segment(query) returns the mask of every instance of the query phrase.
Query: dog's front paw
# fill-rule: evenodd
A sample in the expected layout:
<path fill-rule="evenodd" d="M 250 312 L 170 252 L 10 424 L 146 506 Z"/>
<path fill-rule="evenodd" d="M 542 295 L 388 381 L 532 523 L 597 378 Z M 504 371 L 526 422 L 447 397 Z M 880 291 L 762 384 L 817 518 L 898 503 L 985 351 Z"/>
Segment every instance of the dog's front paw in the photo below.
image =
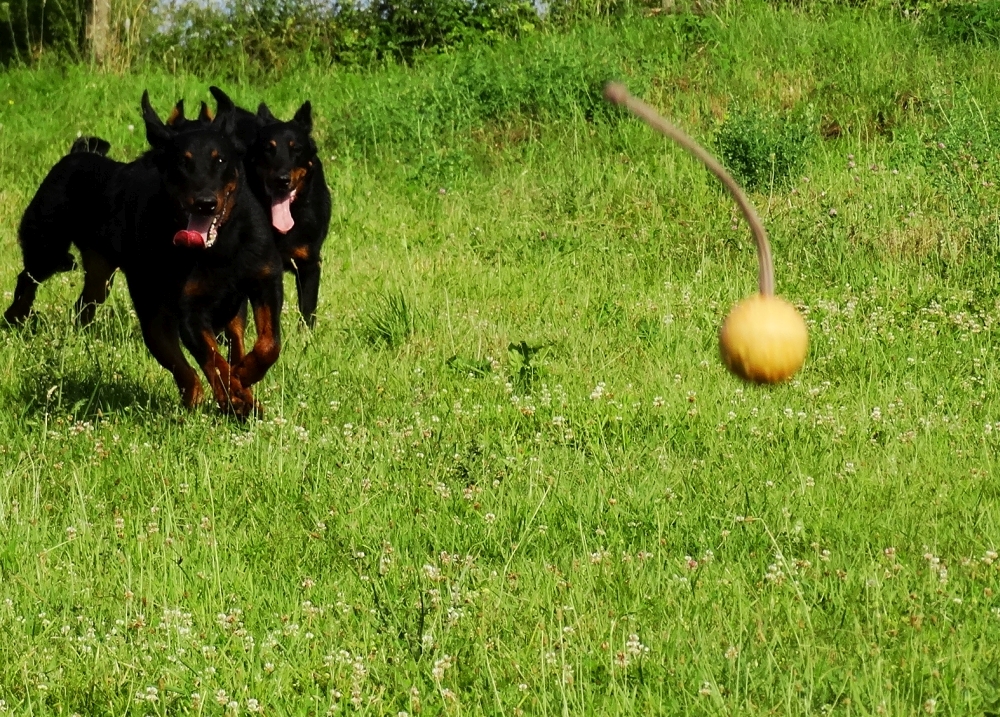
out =
<path fill-rule="evenodd" d="M 204 392 L 202 387 L 200 381 L 196 381 L 182 388 L 181 389 L 181 398 L 183 406 L 189 410 L 193 409 L 202 402 L 204 396 Z"/>
<path fill-rule="evenodd" d="M 263 417 L 263 408 L 254 398 L 251 390 L 238 385 L 234 382 L 234 386 L 231 386 L 228 403 L 220 407 L 223 411 L 232 415 L 242 422 L 253 416 Z"/>

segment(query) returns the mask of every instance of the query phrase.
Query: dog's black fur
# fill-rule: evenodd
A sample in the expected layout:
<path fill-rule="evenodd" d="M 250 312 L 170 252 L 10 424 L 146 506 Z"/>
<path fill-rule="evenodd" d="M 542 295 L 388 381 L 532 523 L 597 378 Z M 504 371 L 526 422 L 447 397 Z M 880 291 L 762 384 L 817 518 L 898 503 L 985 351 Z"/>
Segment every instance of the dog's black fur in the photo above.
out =
<path fill-rule="evenodd" d="M 206 375 L 220 408 L 245 416 L 256 407 L 249 388 L 263 377 L 280 352 L 280 317 L 282 301 L 281 261 L 268 232 L 266 217 L 250 192 L 242 162 L 242 147 L 235 136 L 235 105 L 223 95 L 215 120 L 180 130 L 163 124 L 143 94 L 142 110 L 150 149 L 145 163 L 153 166 L 128 177 L 129 186 L 115 189 L 119 201 L 114 232 L 133 240 L 123 254 L 122 264 L 146 343 L 154 357 L 173 374 L 186 405 L 193 405 L 201 399 L 201 384 L 180 349 L 182 341 Z M 243 356 L 240 309 L 248 299 L 253 308 L 258 338 L 252 350 Z M 219 352 L 216 336 L 227 328 L 235 344 L 231 366 Z M 201 246 L 185 238 L 201 225 Z"/>
<path fill-rule="evenodd" d="M 24 322 L 31 313 L 38 286 L 56 273 L 72 270 L 76 264 L 69 250 L 72 244 L 80 251 L 84 270 L 84 288 L 75 305 L 74 318 L 80 325 L 87 326 L 93 321 L 97 308 L 108 296 L 114 272 L 122 265 L 122 231 L 105 231 L 112 224 L 116 205 L 121 204 L 120 194 L 143 169 L 152 169 L 149 152 L 129 164 L 107 158 L 111 143 L 97 137 L 79 137 L 72 145 L 68 154 L 53 167 L 41 184 L 22 217 L 18 234 L 24 268 L 18 277 L 13 302 L 4 315 L 8 322 L 16 325 Z M 183 100 L 179 100 L 171 112 L 170 121 L 184 117 Z M 203 102 L 199 121 L 207 125 L 212 118 Z"/>
<path fill-rule="evenodd" d="M 3 316 L 12 324 L 22 324 L 30 314 L 39 284 L 58 272 L 71 270 L 76 265 L 69 250 L 72 243 L 80 250 L 85 272 L 84 288 L 76 304 L 76 318 L 83 326 L 92 322 L 96 305 L 106 298 L 113 272 L 120 264 L 120 254 L 102 230 L 111 213 L 111 199 L 105 190 L 126 164 L 107 158 L 110 143 L 98 138 L 82 137 L 74 142 L 68 154 L 56 163 L 42 182 L 22 217 L 18 233 L 24 268 L 18 277 L 13 302 Z"/>
<path fill-rule="evenodd" d="M 37 282 L 73 265 L 68 251 L 71 240 L 83 251 L 86 279 L 81 303 L 99 303 L 106 296 L 107 279 L 100 282 L 105 294 L 94 298 L 86 288 L 104 275 L 103 266 L 122 268 L 147 346 L 159 363 L 172 372 L 186 407 L 199 403 L 203 393 L 197 374 L 188 364 L 181 348 L 182 341 L 205 373 L 220 408 L 244 417 L 257 407 L 249 387 L 261 379 L 279 355 L 282 295 L 282 262 L 270 234 L 266 216 L 249 189 L 242 161 L 243 148 L 236 137 L 235 105 L 223 94 L 217 118 L 180 129 L 163 124 L 143 94 L 142 109 L 150 150 L 135 162 L 124 164 L 78 147 L 52 169 L 27 210 L 20 235 L 25 264 L 7 319 L 15 323 L 27 317 Z M 252 351 L 244 356 L 242 307 L 249 301 L 253 307 L 258 337 Z M 219 353 L 216 336 L 225 329 L 233 344 L 232 366 Z M 102 271 L 92 271 L 87 256 L 99 257 Z M 107 142 L 96 146 L 106 154 Z"/>
<path fill-rule="evenodd" d="M 263 102 L 255 115 L 242 107 L 236 110 L 236 134 L 248 147 L 245 163 L 249 183 L 258 201 L 271 218 L 272 236 L 282 258 L 284 269 L 295 275 L 299 310 L 308 326 L 314 327 L 322 263 L 321 248 L 328 232 L 331 214 L 331 198 L 315 142 L 312 137 L 312 111 L 310 102 L 306 101 L 289 121 L 277 120 Z M 217 100 L 225 94 L 213 86 L 210 90 Z M 287 225 L 289 213 L 292 226 Z"/>

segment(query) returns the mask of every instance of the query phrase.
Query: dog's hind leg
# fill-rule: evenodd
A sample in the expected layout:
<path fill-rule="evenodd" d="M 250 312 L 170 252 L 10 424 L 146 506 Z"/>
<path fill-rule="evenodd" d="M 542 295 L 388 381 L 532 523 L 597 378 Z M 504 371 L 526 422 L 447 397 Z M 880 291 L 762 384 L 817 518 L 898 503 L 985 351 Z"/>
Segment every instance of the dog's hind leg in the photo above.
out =
<path fill-rule="evenodd" d="M 38 282 L 31 276 L 27 270 L 23 270 L 18 276 L 12 303 L 3 315 L 8 323 L 16 325 L 23 323 L 30 313 L 37 292 Z"/>
<path fill-rule="evenodd" d="M 19 229 L 19 241 L 21 245 L 24 270 L 18 276 L 13 302 L 4 315 L 6 320 L 12 324 L 22 324 L 30 314 L 39 285 L 55 274 L 72 270 L 76 264 L 69 250 L 70 241 L 62 232 L 54 230 L 52 226 L 39 221 L 30 207 Z"/>
<path fill-rule="evenodd" d="M 72 255 L 67 252 L 55 261 L 51 261 L 48 255 L 25 252 L 25 268 L 18 276 L 12 303 L 3 316 L 10 324 L 17 325 L 22 324 L 30 314 L 36 295 L 38 286 L 56 273 L 68 271 L 72 269 L 75 263 Z"/>
<path fill-rule="evenodd" d="M 96 252 L 90 250 L 82 252 L 82 260 L 84 271 L 84 286 L 82 292 L 75 305 L 76 320 L 81 326 L 86 327 L 93 321 L 97 306 L 105 302 L 109 294 L 113 277 L 116 267 L 112 266 L 103 256 Z"/>

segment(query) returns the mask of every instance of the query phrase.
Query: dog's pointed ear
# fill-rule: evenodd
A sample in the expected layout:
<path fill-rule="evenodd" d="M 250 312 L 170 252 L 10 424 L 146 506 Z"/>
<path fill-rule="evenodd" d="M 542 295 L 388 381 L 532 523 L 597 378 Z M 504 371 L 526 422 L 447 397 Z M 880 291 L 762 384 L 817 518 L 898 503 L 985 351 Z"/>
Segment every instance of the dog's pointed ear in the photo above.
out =
<path fill-rule="evenodd" d="M 293 120 L 299 123 L 307 133 L 310 133 L 312 129 L 312 115 L 311 102 L 307 100 L 298 110 L 294 115 Z"/>
<path fill-rule="evenodd" d="M 238 135 L 237 128 L 237 107 L 229 96 L 217 87 L 211 86 L 210 91 L 217 103 L 215 118 L 211 120 L 211 126 L 227 136 L 238 153 L 242 155 L 247 149 Z"/>
<path fill-rule="evenodd" d="M 256 117 L 258 126 L 262 127 L 272 123 L 277 122 L 277 120 L 271 112 L 265 103 L 261 102 L 258 107 Z"/>
<path fill-rule="evenodd" d="M 212 95 L 216 100 L 217 105 L 216 112 L 216 120 L 219 120 L 223 114 L 232 114 L 235 110 L 235 104 L 229 96 L 219 88 L 212 85 L 209 89 Z"/>
<path fill-rule="evenodd" d="M 142 114 L 146 130 L 147 142 L 154 148 L 159 148 L 171 138 L 172 134 L 169 128 L 164 124 L 150 104 L 148 90 L 143 92 L 141 103 Z"/>
<path fill-rule="evenodd" d="M 166 121 L 167 126 L 175 127 L 178 126 L 186 121 L 184 110 L 184 99 L 179 99 L 171 111 L 171 112 Z"/>
<path fill-rule="evenodd" d="M 199 121 L 203 123 L 210 123 L 214 119 L 214 115 L 209 107 L 206 102 L 202 101 L 198 118 Z"/>
<path fill-rule="evenodd" d="M 231 135 L 235 133 L 236 119 L 236 107 L 231 98 L 218 87 L 212 86 L 210 91 L 217 103 L 216 114 L 212 122 L 212 126 L 217 128 L 226 134 Z"/>

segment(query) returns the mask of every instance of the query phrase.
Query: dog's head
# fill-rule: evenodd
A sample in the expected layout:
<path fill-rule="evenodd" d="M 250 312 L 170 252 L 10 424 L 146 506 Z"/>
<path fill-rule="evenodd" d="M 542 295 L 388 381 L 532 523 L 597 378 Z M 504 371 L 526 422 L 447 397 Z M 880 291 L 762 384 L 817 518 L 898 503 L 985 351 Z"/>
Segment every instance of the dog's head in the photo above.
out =
<path fill-rule="evenodd" d="M 291 205 L 302 190 L 318 163 L 317 150 L 311 135 L 312 127 L 311 103 L 307 100 L 298 110 L 290 121 L 281 121 L 274 117 L 266 105 L 261 102 L 257 114 L 257 134 L 256 139 L 248 154 L 249 171 L 254 173 L 270 200 L 272 225 L 281 233 L 286 233 L 294 227 L 294 221 L 291 215 Z"/>
<path fill-rule="evenodd" d="M 142 98 L 142 113 L 154 161 L 161 175 L 167 191 L 186 220 L 186 227 L 175 234 L 174 244 L 195 248 L 209 248 L 216 242 L 219 230 L 228 219 L 234 205 L 240 174 L 243 148 L 235 136 L 235 107 L 231 101 L 220 102 L 216 116 L 210 120 L 206 107 L 198 120 L 186 120 L 183 115 L 183 104 L 179 102 L 169 123 L 162 122 L 151 106 L 147 91 Z"/>

